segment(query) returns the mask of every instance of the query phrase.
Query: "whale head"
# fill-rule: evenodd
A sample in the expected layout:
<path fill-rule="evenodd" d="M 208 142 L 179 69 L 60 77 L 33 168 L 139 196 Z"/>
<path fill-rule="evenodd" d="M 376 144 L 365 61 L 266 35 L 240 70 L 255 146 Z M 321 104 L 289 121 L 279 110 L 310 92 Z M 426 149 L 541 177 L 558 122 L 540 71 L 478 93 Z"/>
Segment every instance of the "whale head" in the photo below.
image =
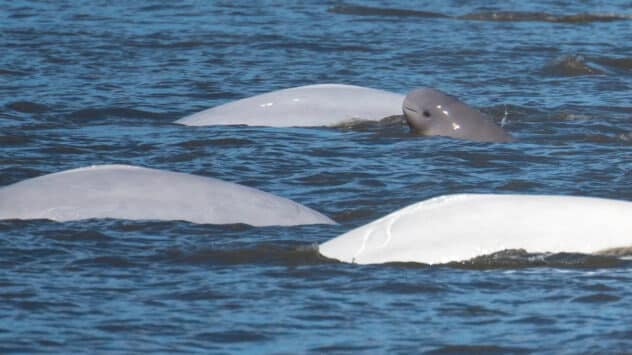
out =
<path fill-rule="evenodd" d="M 422 88 L 414 90 L 407 94 L 402 105 L 404 117 L 413 133 L 428 136 L 442 136 L 484 142 L 507 142 L 512 141 L 512 137 L 499 126 L 476 109 L 466 104 L 455 97 L 431 88 Z"/>
<path fill-rule="evenodd" d="M 419 88 L 408 93 L 404 100 L 402 107 L 405 118 L 412 132 L 423 135 L 434 135 L 441 131 L 455 131 L 461 128 L 458 123 L 453 124 L 463 116 L 481 115 L 476 110 L 459 101 L 456 97 L 452 96 L 431 88 Z"/>

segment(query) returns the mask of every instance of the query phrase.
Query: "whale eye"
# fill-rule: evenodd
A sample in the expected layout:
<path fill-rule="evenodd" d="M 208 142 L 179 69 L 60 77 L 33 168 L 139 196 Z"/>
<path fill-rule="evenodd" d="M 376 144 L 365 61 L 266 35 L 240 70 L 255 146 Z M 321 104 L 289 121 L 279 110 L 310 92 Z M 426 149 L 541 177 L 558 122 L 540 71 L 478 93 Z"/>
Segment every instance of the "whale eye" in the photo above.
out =
<path fill-rule="evenodd" d="M 431 115 L 429 111 L 425 110 L 423 112 L 423 116 L 426 117 L 430 117 Z"/>

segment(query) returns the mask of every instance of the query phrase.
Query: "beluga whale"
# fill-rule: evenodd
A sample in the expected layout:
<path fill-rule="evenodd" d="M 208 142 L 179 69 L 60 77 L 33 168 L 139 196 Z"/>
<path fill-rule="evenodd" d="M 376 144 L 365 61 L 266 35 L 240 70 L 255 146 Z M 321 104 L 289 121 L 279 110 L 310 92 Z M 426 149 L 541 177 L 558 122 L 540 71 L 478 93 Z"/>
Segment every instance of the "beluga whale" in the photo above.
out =
<path fill-rule="evenodd" d="M 394 118 L 395 123 L 405 120 L 413 133 L 426 136 L 442 136 L 484 142 L 507 142 L 512 140 L 511 136 L 479 111 L 452 96 L 431 88 L 422 88 L 411 91 L 406 96 L 382 90 L 351 85 L 337 84 L 317 84 L 279 90 L 250 97 L 213 107 L 179 119 L 175 123 L 192 126 L 233 125 L 280 127 L 338 127 L 358 122 L 377 121 Z"/>
<path fill-rule="evenodd" d="M 191 126 L 232 125 L 264 126 L 273 127 L 297 127 L 338 126 L 358 120 L 365 121 L 378 121 L 390 116 L 401 116 L 401 106 L 404 96 L 399 94 L 382 90 L 352 85 L 336 84 L 315 84 L 278 90 L 227 103 L 201 111 L 179 119 L 175 123 Z"/>
<path fill-rule="evenodd" d="M 484 142 L 507 142 L 512 141 L 512 137 L 502 128 L 486 117 L 479 111 L 456 98 L 441 91 L 430 88 L 421 88 L 410 91 L 403 100 L 402 108 L 406 121 L 413 133 L 428 136 L 444 136 L 461 139 Z"/>
<path fill-rule="evenodd" d="M 411 262 L 431 264 L 466 261 L 479 256 L 487 255 L 505 250 L 522 249 L 529 253 L 558 253 L 565 252 L 589 254 L 616 251 L 632 247 L 632 202 L 592 197 L 554 195 L 486 194 L 457 194 L 440 196 L 413 204 L 370 223 L 350 231 L 319 245 L 319 252 L 325 257 L 349 263 L 372 264 L 395 262 Z"/>
<path fill-rule="evenodd" d="M 213 178 L 127 165 L 98 165 L 59 172 L 29 179 L 0 188 L 0 219 L 47 219 L 61 222 L 97 218 L 106 218 L 136 220 L 181 220 L 195 223 L 218 224 L 246 224 L 254 226 L 288 226 L 308 224 L 336 224 L 333 220 L 318 212 L 288 199 L 252 188 Z"/>

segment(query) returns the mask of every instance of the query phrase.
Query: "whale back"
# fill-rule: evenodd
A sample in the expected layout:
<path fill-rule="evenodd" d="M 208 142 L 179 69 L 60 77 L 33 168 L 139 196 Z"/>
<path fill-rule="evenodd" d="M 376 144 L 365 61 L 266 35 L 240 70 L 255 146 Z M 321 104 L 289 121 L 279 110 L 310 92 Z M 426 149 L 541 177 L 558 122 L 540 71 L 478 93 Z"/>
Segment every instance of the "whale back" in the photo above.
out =
<path fill-rule="evenodd" d="M 381 90 L 351 85 L 333 84 L 319 84 L 285 89 L 262 94 L 228 103 L 201 111 L 177 120 L 176 123 L 192 126 L 227 125 L 238 125 L 288 127 L 336 126 L 355 120 L 365 120 L 376 121 L 390 116 L 401 115 L 401 106 L 404 96 L 399 94 Z"/>
<path fill-rule="evenodd" d="M 466 104 L 453 96 L 431 88 L 421 88 L 409 92 L 403 101 L 402 108 L 405 118 L 412 131 L 418 134 L 430 136 L 445 136 L 462 139 L 489 142 L 504 142 L 512 140 L 511 136 L 476 109 Z"/>
<path fill-rule="evenodd" d="M 216 179 L 188 174 L 122 165 L 102 165 L 65 171 L 30 179 L 0 188 L 0 219 L 46 219 L 65 221 L 95 218 L 115 218 L 135 220 L 182 220 L 198 223 L 224 224 L 243 223 L 255 226 L 335 223 L 324 215 L 290 200 L 255 189 Z"/>
<path fill-rule="evenodd" d="M 433 264 L 468 260 L 475 257 L 509 249 L 524 249 L 528 252 L 568 252 L 593 253 L 608 249 L 632 247 L 632 202 L 587 197 L 531 195 L 463 194 L 442 196 L 411 205 L 366 225 L 362 226 L 320 245 L 319 250 L 326 257 L 342 261 L 363 264 L 394 262 L 415 262 Z"/>

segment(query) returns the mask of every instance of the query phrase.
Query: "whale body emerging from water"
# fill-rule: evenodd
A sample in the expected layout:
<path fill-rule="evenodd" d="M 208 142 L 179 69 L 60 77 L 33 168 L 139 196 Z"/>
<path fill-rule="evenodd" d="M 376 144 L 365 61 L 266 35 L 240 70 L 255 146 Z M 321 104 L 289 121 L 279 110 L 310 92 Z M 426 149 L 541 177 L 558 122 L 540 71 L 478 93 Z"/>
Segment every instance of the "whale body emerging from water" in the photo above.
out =
<path fill-rule="evenodd" d="M 404 208 L 319 245 L 319 252 L 326 257 L 344 262 L 363 264 L 395 262 L 415 262 L 429 264 L 438 264 L 456 261 L 462 261 L 508 249 L 523 249 L 531 253 L 562 252 L 595 253 L 632 246 L 632 202 L 588 197 L 544 195 L 459 194 L 442 196 L 423 201 Z"/>
<path fill-rule="evenodd" d="M 175 121 L 175 123 L 192 126 L 231 125 L 265 126 L 276 127 L 302 127 L 337 126 L 357 120 L 366 121 L 378 121 L 387 117 L 401 115 L 404 96 L 396 93 L 358 86 L 338 84 L 317 84 L 274 91 L 235 101 L 201 111 Z"/>
<path fill-rule="evenodd" d="M 479 111 L 454 97 L 438 90 L 430 88 L 420 88 L 409 92 L 403 101 L 402 108 L 405 118 L 412 132 L 422 135 L 431 136 L 444 136 L 461 139 L 484 142 L 511 142 L 513 138 L 499 126 Z"/>
<path fill-rule="evenodd" d="M 332 220 L 316 211 L 290 200 L 252 188 L 212 178 L 126 165 L 101 165 L 70 170 L 29 179 L 0 188 L 0 219 L 48 219 L 58 221 L 67 221 L 97 218 L 112 218 L 136 220 L 182 220 L 196 223 L 225 224 L 241 223 L 256 226 L 319 224 L 336 224 Z"/>
<path fill-rule="evenodd" d="M 376 121 L 392 117 L 404 118 L 413 133 L 428 136 L 445 136 L 468 140 L 487 142 L 508 142 L 512 140 L 511 136 L 480 112 L 452 96 L 435 89 L 425 88 L 413 90 L 405 96 L 387 91 L 357 86 L 337 84 L 318 84 L 285 89 L 271 92 L 231 102 L 196 113 L 176 121 L 176 123 L 193 126 L 226 125 L 238 125 L 284 127 L 335 127 L 355 122 Z"/>

